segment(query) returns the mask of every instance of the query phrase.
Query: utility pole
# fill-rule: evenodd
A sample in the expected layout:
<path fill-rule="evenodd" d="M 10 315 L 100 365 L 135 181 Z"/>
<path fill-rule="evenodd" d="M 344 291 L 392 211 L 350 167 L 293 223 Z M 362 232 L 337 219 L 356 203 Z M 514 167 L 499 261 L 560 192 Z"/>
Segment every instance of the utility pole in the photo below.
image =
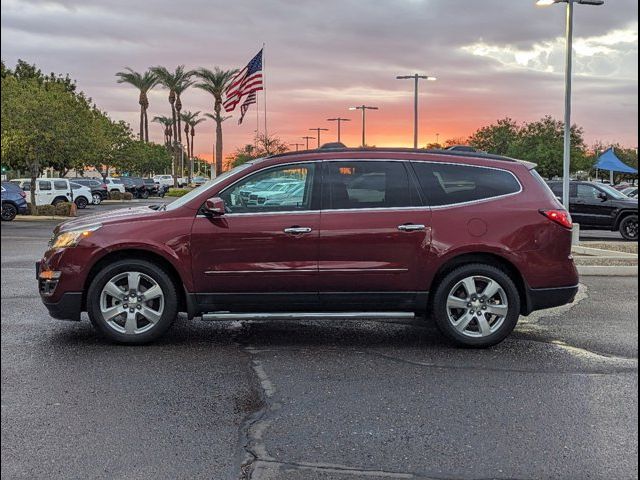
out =
<path fill-rule="evenodd" d="M 319 149 L 321 145 L 320 144 L 320 139 L 321 131 L 328 131 L 330 130 L 326 128 L 322 128 L 318 127 L 319 128 L 310 128 L 309 130 L 317 132 L 317 148 Z"/>
<path fill-rule="evenodd" d="M 306 150 L 309 150 L 309 140 L 315 139 L 315 137 L 307 136 L 303 136 L 302 139 L 306 140 Z"/>
<path fill-rule="evenodd" d="M 295 146 L 295 151 L 299 151 L 299 147 L 305 145 L 301 143 L 291 143 L 288 145 L 293 146 Z"/>
<path fill-rule="evenodd" d="M 341 122 L 347 122 L 352 121 L 348 118 L 342 118 L 338 117 L 336 118 L 330 118 L 326 120 L 329 121 L 336 121 L 337 123 L 337 142 L 341 142 Z"/>
<path fill-rule="evenodd" d="M 363 105 L 359 106 L 349 107 L 349 110 L 361 110 L 362 112 L 362 146 L 363 148 L 366 144 L 365 134 L 366 130 L 366 113 L 365 115 L 366 110 L 378 110 L 378 107 L 371 106 L 367 106 L 363 104 Z"/>
<path fill-rule="evenodd" d="M 418 149 L 418 85 L 420 78 L 429 81 L 436 81 L 438 78 L 425 75 L 421 75 L 416 73 L 415 75 L 397 76 L 396 79 L 414 79 L 414 149 Z"/>

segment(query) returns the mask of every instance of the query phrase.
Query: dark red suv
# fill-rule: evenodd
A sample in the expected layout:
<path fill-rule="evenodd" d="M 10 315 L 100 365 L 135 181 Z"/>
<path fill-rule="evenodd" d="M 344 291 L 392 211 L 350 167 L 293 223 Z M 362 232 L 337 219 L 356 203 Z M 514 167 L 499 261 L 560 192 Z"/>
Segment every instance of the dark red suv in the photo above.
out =
<path fill-rule="evenodd" d="M 58 226 L 38 269 L 39 288 L 44 303 L 54 318 L 78 320 L 85 310 L 95 327 L 108 338 L 125 343 L 148 343 L 166 332 L 179 312 L 208 319 L 305 318 L 402 318 L 423 315 L 434 318 L 442 332 L 457 344 L 486 347 L 500 342 L 513 330 L 520 315 L 572 302 L 578 289 L 578 276 L 571 254 L 571 218 L 529 163 L 480 153 L 384 149 L 321 149 L 312 151 L 272 156 L 242 165 L 162 208 L 139 207 L 73 220 Z"/>

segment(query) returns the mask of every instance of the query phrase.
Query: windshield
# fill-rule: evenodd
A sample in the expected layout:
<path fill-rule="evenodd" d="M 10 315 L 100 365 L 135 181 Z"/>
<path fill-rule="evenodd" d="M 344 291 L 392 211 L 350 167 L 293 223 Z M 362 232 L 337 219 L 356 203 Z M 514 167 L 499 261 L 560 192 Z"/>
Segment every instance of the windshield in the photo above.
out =
<path fill-rule="evenodd" d="M 230 176 L 250 167 L 256 163 L 256 161 L 248 162 L 234 168 L 207 182 L 200 186 L 195 188 L 188 193 L 171 203 L 165 206 L 164 210 L 170 211 L 179 208 L 198 196 L 204 191 L 218 184 Z"/>
<path fill-rule="evenodd" d="M 628 199 L 628 197 L 609 185 L 603 184 L 598 184 L 599 188 L 605 191 L 607 194 L 615 199 L 619 199 L 620 200 L 624 199 Z"/>

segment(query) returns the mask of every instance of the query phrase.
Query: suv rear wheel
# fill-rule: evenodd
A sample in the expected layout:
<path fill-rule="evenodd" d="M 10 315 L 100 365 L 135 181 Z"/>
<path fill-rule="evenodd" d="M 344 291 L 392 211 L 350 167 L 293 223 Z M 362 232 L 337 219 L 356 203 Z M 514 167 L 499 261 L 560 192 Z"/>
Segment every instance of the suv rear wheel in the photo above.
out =
<path fill-rule="evenodd" d="M 436 288 L 433 305 L 433 312 L 438 328 L 446 337 L 457 345 L 480 348 L 496 345 L 507 337 L 515 327 L 520 315 L 520 296 L 512 279 L 503 271 L 493 266 L 481 264 L 470 264 L 458 268 L 447 275 Z"/>
<path fill-rule="evenodd" d="M 106 337 L 119 343 L 142 344 L 156 340 L 166 332 L 176 318 L 178 305 L 176 289 L 168 274 L 163 269 L 152 263 L 144 260 L 124 259 L 107 266 L 96 275 L 87 292 L 87 310 L 92 324 Z"/>
<path fill-rule="evenodd" d="M 84 197 L 79 197 L 75 199 L 75 203 L 78 209 L 85 209 L 88 204 L 88 202 L 86 198 Z"/>
<path fill-rule="evenodd" d="M 621 221 L 620 225 L 619 230 L 621 234 L 625 240 L 634 241 L 638 240 L 638 215 L 631 215 L 626 217 Z"/>
<path fill-rule="evenodd" d="M 6 202 L 2 202 L 1 215 L 1 221 L 13 221 L 17 214 L 17 208 L 13 204 Z"/>

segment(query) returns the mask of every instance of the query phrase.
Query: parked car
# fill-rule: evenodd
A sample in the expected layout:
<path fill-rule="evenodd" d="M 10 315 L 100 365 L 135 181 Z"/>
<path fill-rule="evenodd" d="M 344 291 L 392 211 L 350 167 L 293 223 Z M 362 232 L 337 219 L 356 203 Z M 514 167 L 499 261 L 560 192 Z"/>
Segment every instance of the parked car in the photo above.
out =
<path fill-rule="evenodd" d="M 189 179 L 186 177 L 178 177 L 177 180 L 177 186 L 180 188 L 186 187 L 189 183 Z"/>
<path fill-rule="evenodd" d="M 135 198 L 148 198 L 149 194 L 143 181 L 141 177 L 122 177 L 123 183 L 127 192 L 131 193 Z"/>
<path fill-rule="evenodd" d="M 638 199 L 632 199 L 608 185 L 602 183 L 577 181 L 570 183 L 570 213 L 575 222 L 580 224 L 584 229 L 619 231 L 625 240 L 638 241 Z M 562 182 L 548 182 L 555 196 L 562 197 Z"/>
<path fill-rule="evenodd" d="M 157 195 L 158 191 L 159 191 L 159 187 L 152 178 L 143 178 L 142 180 L 147 192 L 148 192 L 148 196 L 153 195 Z"/>
<path fill-rule="evenodd" d="M 1 213 L 0 217 L 2 221 L 13 221 L 17 214 L 26 214 L 28 206 L 26 199 L 26 193 L 16 184 L 9 182 L 2 182 L 1 187 Z"/>
<path fill-rule="evenodd" d="M 36 178 L 35 193 L 36 206 L 51 204 L 56 205 L 62 202 L 73 202 L 73 194 L 69 180 L 64 178 Z M 27 200 L 31 189 L 31 179 L 13 179 L 11 182 L 19 186 L 23 191 L 27 192 Z"/>
<path fill-rule="evenodd" d="M 54 318 L 78 320 L 85 310 L 97 330 L 116 342 L 141 344 L 155 340 L 166 332 L 179 312 L 211 319 L 278 318 L 411 318 L 421 314 L 434 319 L 441 331 L 456 344 L 477 347 L 493 346 L 509 335 L 521 315 L 573 302 L 580 282 L 571 252 L 572 219 L 530 163 L 477 152 L 436 152 L 380 148 L 373 150 L 348 149 L 276 155 L 246 163 L 162 207 L 141 207 L 71 220 L 56 227 L 47 251 L 37 266 L 39 289 L 44 304 Z M 305 185 L 302 200 L 292 204 L 248 204 L 239 192 L 251 193 L 266 180 L 288 178 Z M 376 180 L 377 195 L 364 196 L 356 190 L 372 176 L 384 176 L 384 181 Z"/>
<path fill-rule="evenodd" d="M 107 186 L 109 193 L 118 192 L 123 193 L 127 192 L 122 181 L 120 178 L 106 177 L 104 180 L 104 182 Z"/>
<path fill-rule="evenodd" d="M 628 197 L 631 198 L 637 199 L 638 197 L 638 187 L 628 187 L 621 191 L 621 193 L 622 193 Z"/>
<path fill-rule="evenodd" d="M 78 209 L 83 209 L 94 201 L 93 194 L 92 190 L 88 187 L 72 181 L 71 180 L 70 185 L 72 189 L 73 196 L 73 200 L 76 205 Z"/>
<path fill-rule="evenodd" d="M 154 175 L 153 179 L 155 183 L 159 184 L 159 186 L 166 186 L 170 188 L 174 186 L 174 180 L 172 175 L 164 174 L 162 175 Z"/>
<path fill-rule="evenodd" d="M 198 186 L 204 185 L 208 180 L 206 177 L 200 176 L 196 176 L 192 178 L 192 184 L 197 187 Z"/>
<path fill-rule="evenodd" d="M 101 180 L 79 177 L 71 178 L 70 180 L 81 185 L 83 185 L 90 188 L 92 192 L 92 204 L 98 205 L 104 200 L 108 199 L 109 196 L 107 184 Z"/>

